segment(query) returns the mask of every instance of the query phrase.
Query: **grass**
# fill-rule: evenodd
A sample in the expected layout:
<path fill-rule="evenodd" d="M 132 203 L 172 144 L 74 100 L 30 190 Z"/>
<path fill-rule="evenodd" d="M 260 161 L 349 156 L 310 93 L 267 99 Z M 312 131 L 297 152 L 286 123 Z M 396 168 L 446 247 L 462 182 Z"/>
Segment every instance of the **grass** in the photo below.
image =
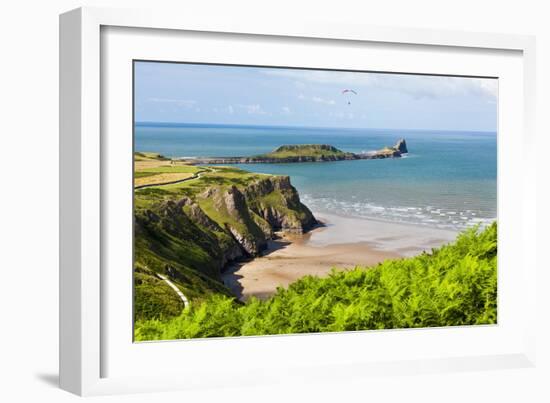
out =
<path fill-rule="evenodd" d="M 350 271 L 334 271 L 326 278 L 307 276 L 290 285 L 287 289 L 278 289 L 275 295 L 264 301 L 253 298 L 243 305 L 227 295 L 212 294 L 201 303 L 192 304 L 190 309 L 169 320 L 158 319 L 137 321 L 135 327 L 135 340 L 154 340 L 321 332 L 491 324 L 497 323 L 497 227 L 495 223 L 482 231 L 476 228 L 465 231 L 453 243 L 415 257 L 396 260 L 388 260 L 374 267 L 358 267 Z"/>
<path fill-rule="evenodd" d="M 276 158 L 281 159 L 295 157 L 313 157 L 317 158 L 320 157 L 343 156 L 349 154 L 329 145 L 313 144 L 304 144 L 300 145 L 284 145 L 271 152 L 257 156 L 257 157 L 272 158 Z"/>
<path fill-rule="evenodd" d="M 242 188 L 253 180 L 259 179 L 270 175 L 251 173 L 243 170 L 230 167 L 217 166 L 213 167 L 192 167 L 202 171 L 200 180 L 184 182 L 176 184 L 162 186 L 162 189 L 174 195 L 194 195 L 199 193 L 210 187 L 215 186 L 224 187 L 235 186 Z"/>
<path fill-rule="evenodd" d="M 154 172 L 150 172 L 136 171 L 134 173 L 134 178 L 143 178 L 156 175 L 158 173 Z"/>
<path fill-rule="evenodd" d="M 148 318 L 168 318 L 178 315 L 184 308 L 183 302 L 171 287 L 148 270 L 141 269 L 134 272 L 134 284 L 135 304 L 134 309 L 136 313 L 136 320 L 142 320 Z"/>
<path fill-rule="evenodd" d="M 196 173 L 205 170 L 201 167 L 190 165 L 180 164 L 182 165 L 166 165 L 155 167 L 144 168 L 139 170 L 138 172 L 153 173 Z"/>
<path fill-rule="evenodd" d="M 136 209 L 135 218 L 135 227 L 134 250 L 135 313 L 136 319 L 165 318 L 175 315 L 182 310 L 175 308 L 168 298 L 171 294 L 167 292 L 164 282 L 160 283 L 154 273 L 167 274 L 167 270 L 175 274 L 169 278 L 190 300 L 200 300 L 212 293 L 229 295 L 228 291 L 219 279 L 219 264 L 220 254 L 219 241 L 216 235 L 210 231 L 206 231 L 193 222 L 185 215 L 176 215 L 165 220 L 151 219 L 148 210 Z M 159 295 L 154 294 L 156 286 L 160 286 Z"/>
<path fill-rule="evenodd" d="M 171 183 L 184 180 L 195 176 L 195 173 L 180 173 L 174 172 L 172 173 L 153 173 L 150 175 L 139 177 L 134 177 L 134 187 L 152 185 L 159 185 Z"/>
<path fill-rule="evenodd" d="M 135 152 L 134 155 L 134 160 L 137 161 L 158 160 L 166 161 L 169 160 L 169 159 L 162 155 L 158 153 L 150 152 Z"/>

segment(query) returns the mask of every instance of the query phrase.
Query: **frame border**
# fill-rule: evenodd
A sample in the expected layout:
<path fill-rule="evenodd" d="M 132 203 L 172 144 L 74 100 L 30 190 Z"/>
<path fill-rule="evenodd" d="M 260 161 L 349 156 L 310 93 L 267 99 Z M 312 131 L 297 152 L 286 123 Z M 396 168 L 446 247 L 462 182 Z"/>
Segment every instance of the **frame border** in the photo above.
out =
<path fill-rule="evenodd" d="M 100 234 L 101 177 L 100 54 L 100 27 L 108 26 L 161 29 L 269 36 L 357 41 L 485 49 L 514 50 L 523 52 L 525 101 L 524 112 L 525 170 L 526 174 L 524 191 L 534 195 L 536 186 L 536 165 L 534 159 L 527 158 L 536 150 L 535 122 L 536 78 L 535 49 L 536 45 L 534 36 L 405 28 L 379 27 L 351 24 L 304 21 L 298 23 L 286 22 L 284 26 L 260 20 L 234 21 L 230 19 L 199 19 L 189 14 L 133 9 L 115 9 L 84 7 L 60 15 L 59 59 L 60 125 L 60 200 L 59 335 L 60 388 L 79 395 L 91 395 L 174 389 L 182 389 L 186 387 L 175 375 L 153 385 L 144 385 L 131 378 L 101 378 L 101 338 L 100 325 L 102 312 L 100 278 L 102 240 Z M 421 372 L 460 371 L 475 369 L 493 369 L 505 367 L 535 366 L 535 339 L 534 312 L 527 318 L 525 354 L 513 354 L 496 357 L 481 357 L 475 362 L 467 358 L 431 360 L 427 362 L 418 360 L 402 368 L 403 363 L 371 365 L 363 367 L 361 376 L 368 375 L 376 371 L 386 373 L 408 373 L 409 369 Z M 536 257 L 533 253 L 524 263 L 527 281 L 526 298 L 531 313 L 536 311 Z M 536 225 L 536 200 L 529 199 L 522 213 L 532 228 Z"/>

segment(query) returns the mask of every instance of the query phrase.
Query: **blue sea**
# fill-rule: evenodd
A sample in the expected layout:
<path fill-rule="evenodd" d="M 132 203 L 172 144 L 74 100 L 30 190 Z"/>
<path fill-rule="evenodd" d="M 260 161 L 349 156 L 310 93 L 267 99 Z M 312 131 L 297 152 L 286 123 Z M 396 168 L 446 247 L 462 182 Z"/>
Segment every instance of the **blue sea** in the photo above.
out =
<path fill-rule="evenodd" d="M 497 215 L 497 136 L 495 132 L 440 131 L 432 130 L 368 129 L 252 126 L 189 124 L 137 123 L 135 127 L 135 150 L 157 152 L 170 157 L 206 157 L 247 156 L 268 152 L 283 144 L 308 144 L 317 143 L 330 144 L 344 151 L 359 152 L 379 149 L 396 143 L 398 139 L 405 137 L 409 152 L 405 157 L 398 159 L 343 161 L 322 163 L 276 164 L 238 164 L 239 168 L 255 172 L 289 175 L 303 202 L 315 212 L 416 224 L 432 227 L 460 230 L 470 225 L 492 222 Z"/>

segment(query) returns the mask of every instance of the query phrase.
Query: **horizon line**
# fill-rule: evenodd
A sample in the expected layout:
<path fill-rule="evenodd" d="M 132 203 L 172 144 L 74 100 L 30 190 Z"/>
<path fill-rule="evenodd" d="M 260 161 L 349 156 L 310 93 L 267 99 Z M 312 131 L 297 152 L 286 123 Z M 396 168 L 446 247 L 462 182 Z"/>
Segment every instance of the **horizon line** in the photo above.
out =
<path fill-rule="evenodd" d="M 352 127 L 330 126 L 314 126 L 292 125 L 255 124 L 225 123 L 215 123 L 193 122 L 182 122 L 160 121 L 134 121 L 134 126 L 150 124 L 173 125 L 191 125 L 214 126 L 224 126 L 247 127 L 259 127 L 282 128 L 300 128 L 331 129 L 362 130 L 396 130 L 419 131 L 433 131 L 456 132 L 468 132 L 491 133 L 498 133 L 497 129 L 492 130 L 468 129 L 470 130 L 460 129 L 451 129 L 429 128 L 420 128 L 418 129 L 414 128 L 410 129 L 372 127 Z"/>

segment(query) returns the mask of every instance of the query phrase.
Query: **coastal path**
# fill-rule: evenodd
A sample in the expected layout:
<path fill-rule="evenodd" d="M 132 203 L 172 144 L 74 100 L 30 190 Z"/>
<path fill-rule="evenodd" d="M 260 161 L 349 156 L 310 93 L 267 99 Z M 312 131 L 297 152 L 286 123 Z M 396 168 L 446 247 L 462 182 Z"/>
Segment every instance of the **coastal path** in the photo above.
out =
<path fill-rule="evenodd" d="M 184 305 L 184 309 L 188 308 L 189 306 L 189 302 L 185 295 L 184 295 L 178 287 L 174 284 L 165 276 L 161 274 L 157 273 L 155 274 L 162 280 L 168 284 L 178 295 L 182 301 Z"/>

